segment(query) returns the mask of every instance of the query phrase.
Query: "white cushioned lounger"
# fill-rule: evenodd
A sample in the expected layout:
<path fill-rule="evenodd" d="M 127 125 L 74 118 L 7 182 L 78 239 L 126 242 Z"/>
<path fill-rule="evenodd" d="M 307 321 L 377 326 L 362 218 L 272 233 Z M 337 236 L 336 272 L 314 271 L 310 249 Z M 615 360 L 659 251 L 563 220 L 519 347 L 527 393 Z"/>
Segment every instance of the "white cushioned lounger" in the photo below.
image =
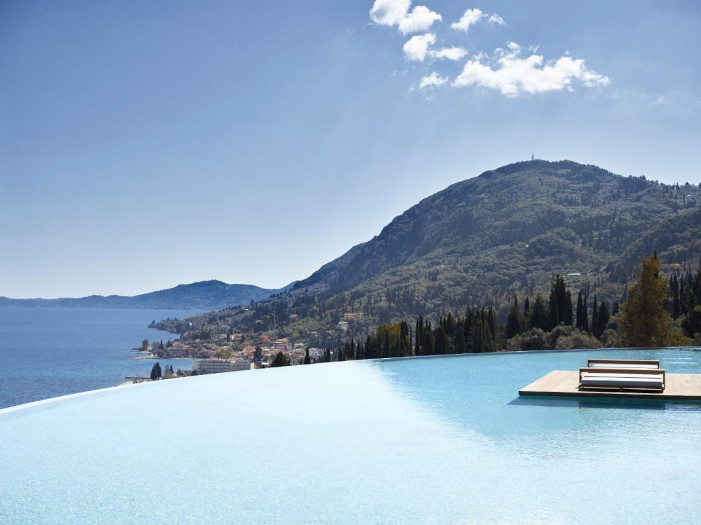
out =
<path fill-rule="evenodd" d="M 580 381 L 582 386 L 597 387 L 611 387 L 634 388 L 662 388 L 664 383 L 662 374 L 627 374 L 623 373 L 619 374 L 611 373 L 583 373 Z"/>

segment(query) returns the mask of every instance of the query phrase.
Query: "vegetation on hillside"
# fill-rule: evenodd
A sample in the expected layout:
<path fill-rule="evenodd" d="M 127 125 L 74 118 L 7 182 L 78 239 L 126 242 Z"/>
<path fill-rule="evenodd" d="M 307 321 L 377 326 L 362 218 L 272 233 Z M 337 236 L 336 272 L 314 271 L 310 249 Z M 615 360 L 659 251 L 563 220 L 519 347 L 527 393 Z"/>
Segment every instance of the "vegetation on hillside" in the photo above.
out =
<path fill-rule="evenodd" d="M 688 344 L 689 340 L 674 322 L 668 308 L 678 304 L 679 319 L 697 321 L 697 313 L 701 312 L 701 266 L 695 274 L 682 277 L 686 284 L 683 288 L 673 284 L 669 284 L 659 272 L 659 261 L 655 254 L 651 259 L 644 258 L 639 274 L 639 280 L 629 289 L 629 299 L 619 308 L 614 302 L 610 314 L 607 303 L 593 298 L 591 318 L 587 313 L 587 298 L 578 293 L 576 314 L 563 278 L 558 275 L 551 285 L 551 292 L 547 302 L 538 294 L 531 307 L 529 298 L 525 299 L 522 311 L 516 297 L 505 325 L 499 325 L 493 308 L 469 309 L 465 316 L 449 314 L 439 319 L 435 328 L 429 320 L 419 317 L 412 328 L 407 321 L 383 324 L 362 341 L 351 338 L 335 351 L 332 358 L 330 349 L 322 361 L 336 360 L 340 361 L 415 356 L 492 352 L 502 348 L 512 350 L 524 350 L 597 348 L 618 342 L 624 346 L 643 347 L 661 347 Z M 688 297 L 685 317 L 682 317 L 682 299 L 677 304 L 676 297 Z M 271 366 L 283 366 L 280 352 Z M 695 333 L 696 342 L 701 342 L 701 334 Z M 679 282 L 674 275 L 669 283 Z M 307 357 L 302 364 L 311 364 Z M 689 337 L 695 334 L 686 332 Z"/>
<path fill-rule="evenodd" d="M 454 185 L 420 202 L 386 226 L 377 237 L 352 249 L 288 291 L 248 305 L 188 318 L 157 323 L 157 327 L 180 333 L 186 342 L 209 341 L 231 331 L 243 334 L 241 344 L 255 344 L 259 338 L 289 338 L 291 342 L 325 348 L 342 348 L 353 339 L 355 345 L 378 332 L 378 327 L 423 318 L 437 325 L 450 314 L 463 318 L 472 310 L 493 311 L 498 324 L 510 333 L 493 334 L 497 348 L 509 347 L 508 341 L 519 336 L 527 346 L 543 340 L 548 345 L 611 343 L 606 322 L 592 325 L 588 320 L 602 309 L 610 316 L 616 303 L 624 301 L 642 255 L 657 249 L 665 274 L 681 280 L 696 263 L 701 252 L 701 192 L 694 186 L 665 185 L 639 177 L 621 177 L 596 167 L 567 162 L 534 161 L 513 164 Z M 518 334 L 514 320 L 507 322 L 517 296 L 520 300 L 517 308 L 522 311 L 528 296 L 529 314 L 522 313 Z M 556 342 L 542 335 L 560 330 Z M 580 305 L 569 311 L 567 304 Z"/>

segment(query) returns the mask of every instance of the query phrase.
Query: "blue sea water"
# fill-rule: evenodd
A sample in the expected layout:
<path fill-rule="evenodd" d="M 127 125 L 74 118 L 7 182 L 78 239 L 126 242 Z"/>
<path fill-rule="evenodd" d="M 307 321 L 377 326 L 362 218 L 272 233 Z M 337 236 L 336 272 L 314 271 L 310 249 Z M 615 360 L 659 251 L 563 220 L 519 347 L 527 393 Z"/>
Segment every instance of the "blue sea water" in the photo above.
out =
<path fill-rule="evenodd" d="M 151 321 L 176 317 L 181 318 L 198 312 L 173 310 L 54 308 L 0 307 L 0 408 L 57 396 L 117 385 L 127 376 L 147 376 L 155 362 L 151 360 L 132 360 L 135 355 L 129 349 L 140 346 L 142 339 L 159 340 L 177 339 L 177 335 L 146 328 Z M 158 360 L 162 368 L 170 363 L 175 370 L 191 368 L 191 360 Z"/>
<path fill-rule="evenodd" d="M 119 388 L 0 411 L 0 523 L 45 524 L 148 523 L 418 523 L 539 524 L 700 523 L 701 509 L 701 412 L 695 404 L 521 399 L 518 390 L 551 370 L 575 370 L 592 357 L 659 359 L 668 373 L 701 373 L 701 351 L 691 349 L 662 349 L 475 355 L 332 363 L 191 377 Z"/>

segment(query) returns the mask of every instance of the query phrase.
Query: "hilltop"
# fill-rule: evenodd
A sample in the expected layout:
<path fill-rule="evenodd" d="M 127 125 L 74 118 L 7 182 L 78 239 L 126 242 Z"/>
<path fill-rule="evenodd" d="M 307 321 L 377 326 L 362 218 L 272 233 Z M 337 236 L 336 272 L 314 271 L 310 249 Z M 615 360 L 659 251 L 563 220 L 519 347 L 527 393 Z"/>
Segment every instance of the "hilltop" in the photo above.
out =
<path fill-rule="evenodd" d="M 595 166 L 566 161 L 550 162 L 537 160 L 508 165 L 455 184 L 427 198 L 394 219 L 375 238 L 354 247 L 307 278 L 296 283 L 293 290 L 248 307 L 190 318 L 187 325 L 179 322 L 164 323 L 159 326 L 180 333 L 192 326 L 210 333 L 230 329 L 320 344 L 337 344 L 347 337 L 364 335 L 382 323 L 424 315 L 434 319 L 450 311 L 463 313 L 468 306 L 495 306 L 503 320 L 514 295 L 533 297 L 538 292 L 546 294 L 556 273 L 566 276 L 568 287 L 576 293 L 580 289 L 610 301 L 621 299 L 643 254 L 657 250 L 665 270 L 695 268 L 701 249 L 701 192 L 698 187 L 662 184 L 639 177 L 617 175 Z"/>
<path fill-rule="evenodd" d="M 229 284 L 216 280 L 211 280 L 179 285 L 173 288 L 132 296 L 123 296 L 113 295 L 107 296 L 95 295 L 79 298 L 39 299 L 11 299 L 4 297 L 0 297 L 0 306 L 24 306 L 99 308 L 171 309 L 216 310 L 262 300 L 273 294 L 286 290 L 290 286 L 280 289 L 264 289 L 253 285 L 235 284 Z"/>

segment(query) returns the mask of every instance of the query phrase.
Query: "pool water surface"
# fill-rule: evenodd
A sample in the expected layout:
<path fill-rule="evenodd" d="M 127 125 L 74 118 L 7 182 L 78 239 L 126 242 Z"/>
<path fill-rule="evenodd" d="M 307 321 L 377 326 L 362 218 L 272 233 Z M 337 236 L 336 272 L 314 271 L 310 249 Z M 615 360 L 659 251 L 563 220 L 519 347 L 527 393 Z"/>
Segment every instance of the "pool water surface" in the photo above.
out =
<path fill-rule="evenodd" d="M 470 355 L 333 363 L 193 377 L 112 389 L 0 411 L 0 523 L 496 523 L 695 523 L 701 519 L 701 408 L 694 404 L 636 403 L 519 398 L 517 390 L 552 370 L 575 370 L 595 357 L 659 359 L 668 373 L 701 373 L 701 352 L 697 349 L 663 349 Z"/>

